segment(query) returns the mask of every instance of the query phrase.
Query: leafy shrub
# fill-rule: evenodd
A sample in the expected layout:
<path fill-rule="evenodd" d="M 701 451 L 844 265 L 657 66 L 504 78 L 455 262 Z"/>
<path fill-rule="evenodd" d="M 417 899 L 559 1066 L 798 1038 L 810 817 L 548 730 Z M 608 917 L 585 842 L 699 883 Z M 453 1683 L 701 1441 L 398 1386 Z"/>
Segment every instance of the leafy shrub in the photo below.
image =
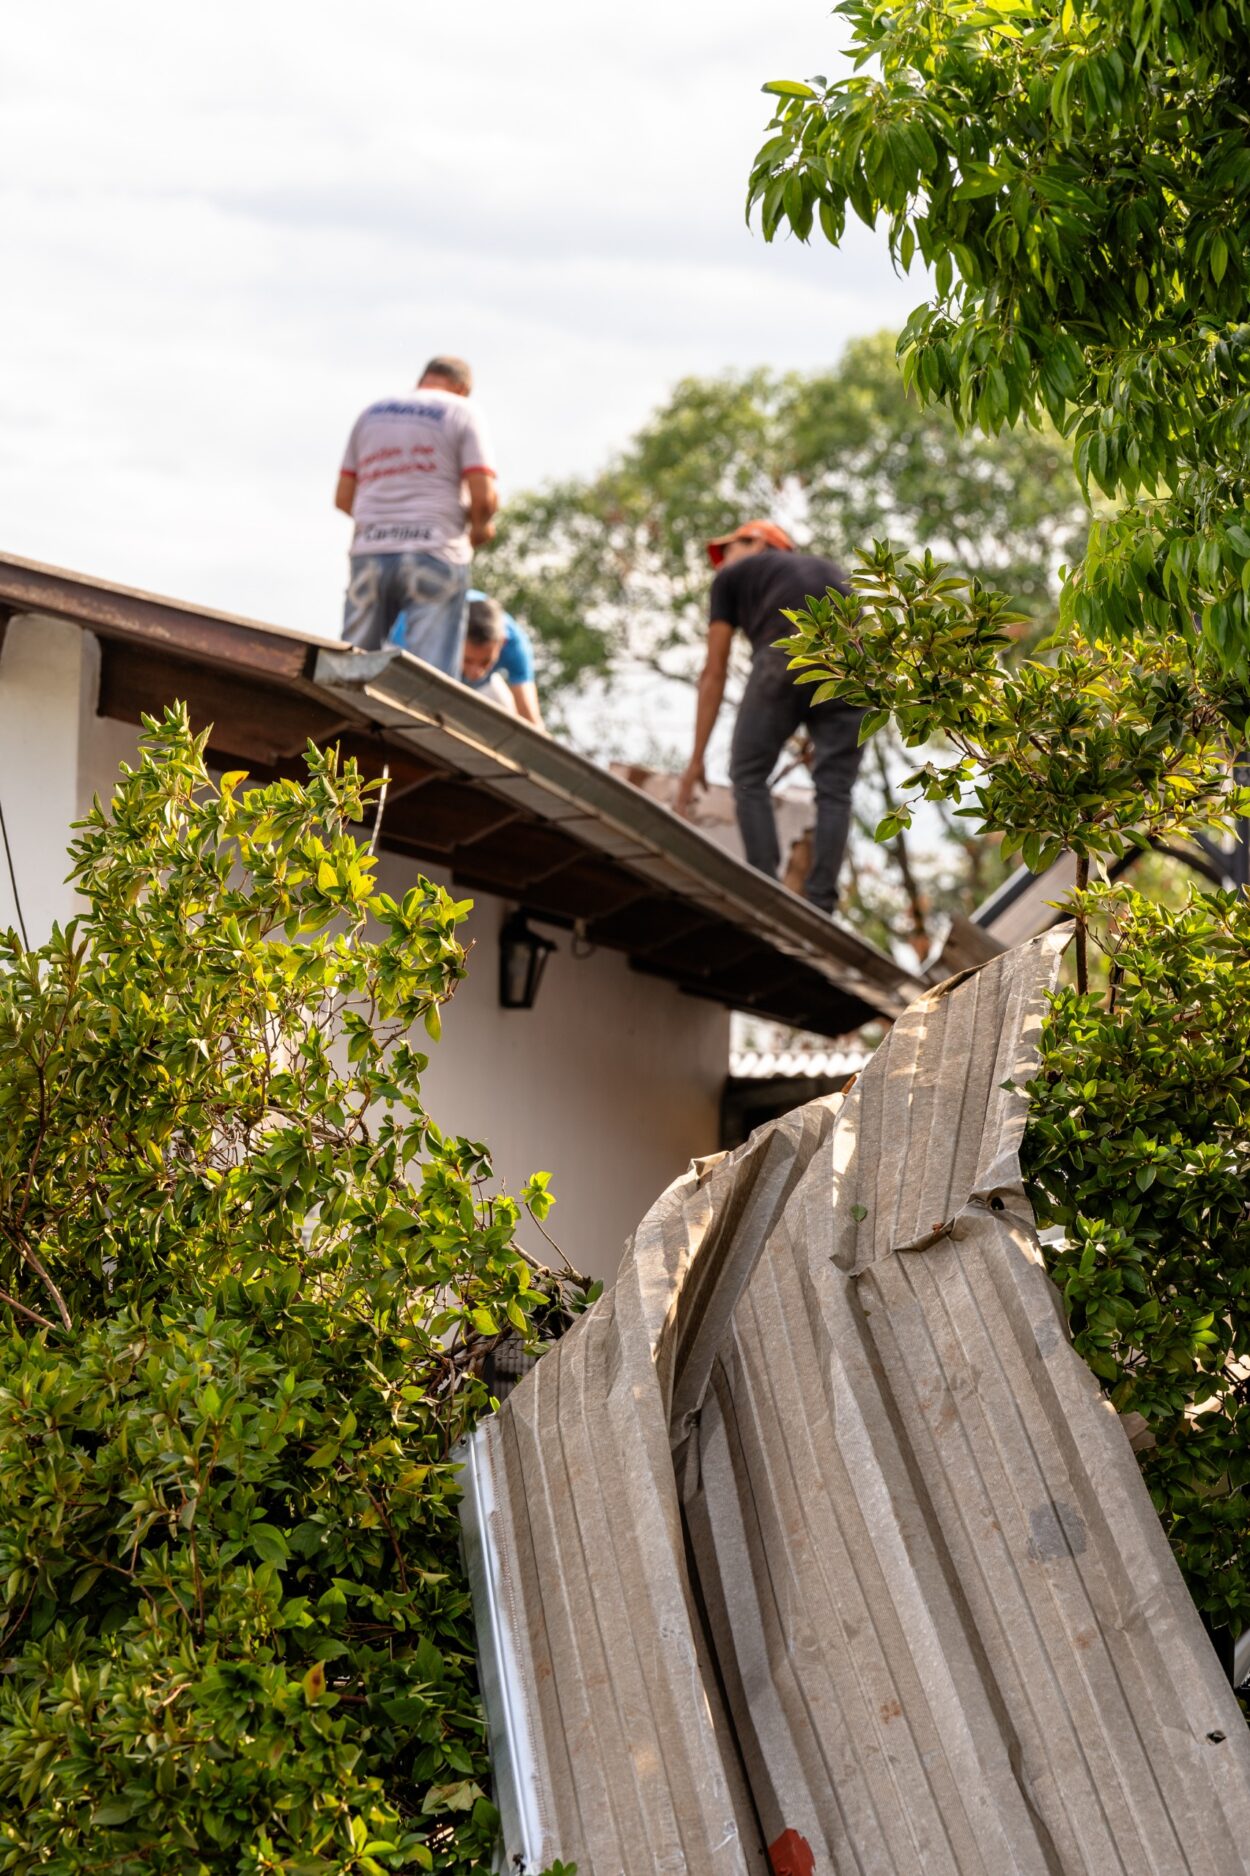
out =
<path fill-rule="evenodd" d="M 1250 1166 L 1250 905 L 1241 894 L 1203 895 L 1175 913 L 1134 894 L 1104 895 L 1102 942 L 1112 961 L 1113 1001 L 1060 989 L 1046 1022 L 1025 1141 L 1026 1174 L 1039 1223 L 1063 1227 L 1063 1242 L 1051 1255 L 1051 1271 L 1062 1291 L 1075 1343 L 1120 1410 L 1143 1414 L 1157 1443 L 1141 1456 L 1145 1476 L 1195 1600 L 1213 1628 L 1235 1636 L 1250 1625 L 1250 1211 L 1245 1197 Z"/>
<path fill-rule="evenodd" d="M 441 1135 L 422 1107 L 414 1026 L 438 1035 L 438 1011 L 465 968 L 456 928 L 468 908 L 421 879 L 400 903 L 375 891 L 373 855 L 349 831 L 368 805 L 355 767 L 310 751 L 308 780 L 247 789 L 240 774 L 213 783 L 181 709 L 148 726 L 147 746 L 105 813 L 97 803 L 71 851 L 87 911 L 37 953 L 7 937 L 0 974 L 0 1287 L 8 1316 L 0 1356 L 0 1870 L 352 1875 L 398 1868 L 486 1869 L 497 1829 L 472 1663 L 472 1618 L 458 1563 L 453 1445 L 490 1402 L 481 1365 L 502 1334 L 556 1334 L 584 1292 L 530 1261 L 514 1242 L 518 1205 L 491 1193 L 485 1148 Z M 548 1204 L 541 1174 L 529 1190 L 536 1214 Z"/>
<path fill-rule="evenodd" d="M 849 597 L 832 591 L 789 616 L 795 631 L 784 643 L 815 701 L 835 697 L 865 710 L 861 741 L 893 719 L 903 744 L 926 757 L 902 784 L 903 799 L 876 829 L 880 841 L 911 825 L 914 802 L 940 803 L 998 837 L 1000 854 L 1043 872 L 1066 853 L 1075 856 L 1078 887 L 1087 884 L 1090 866 L 1200 828 L 1228 831 L 1250 807 L 1250 791 L 1239 783 L 1238 748 L 1228 731 L 1244 710 L 1243 688 L 1202 642 L 1182 634 L 1114 641 L 1061 631 L 1022 661 L 1007 657 L 1013 628 L 1022 623 L 1005 596 L 959 576 L 929 555 L 904 559 L 881 541 L 859 556 Z M 1085 988 L 1085 912 L 1079 892 L 1075 900 L 1077 981 Z"/>

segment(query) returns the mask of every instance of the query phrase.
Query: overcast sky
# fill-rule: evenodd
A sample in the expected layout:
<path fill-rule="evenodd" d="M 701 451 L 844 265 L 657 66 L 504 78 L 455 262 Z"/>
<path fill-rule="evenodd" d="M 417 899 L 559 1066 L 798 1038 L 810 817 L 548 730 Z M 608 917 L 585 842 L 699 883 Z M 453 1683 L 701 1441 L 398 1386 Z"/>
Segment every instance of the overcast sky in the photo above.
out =
<path fill-rule="evenodd" d="M 769 115 L 763 80 L 837 69 L 841 29 L 822 0 L 641 0 L 608 9 L 570 0 L 432 7 L 427 0 L 223 0 L 194 9 L 155 0 L 46 0 L 8 13 L 0 81 L 0 550 L 309 630 L 337 633 L 349 524 L 330 507 L 343 441 L 360 406 L 408 383 L 431 350 L 456 350 L 470 357 L 496 444 L 503 491 L 599 465 L 683 374 L 757 365 L 814 367 L 833 360 L 847 337 L 901 321 L 923 290 L 892 275 L 881 241 L 856 229 L 842 252 L 762 242 L 742 221 L 746 176 Z"/>

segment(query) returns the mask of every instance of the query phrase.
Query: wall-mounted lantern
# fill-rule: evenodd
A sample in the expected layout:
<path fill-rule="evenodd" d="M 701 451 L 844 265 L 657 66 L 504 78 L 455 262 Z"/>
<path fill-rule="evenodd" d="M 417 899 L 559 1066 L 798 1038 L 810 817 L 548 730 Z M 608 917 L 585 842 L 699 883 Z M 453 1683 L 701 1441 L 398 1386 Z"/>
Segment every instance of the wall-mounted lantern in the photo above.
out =
<path fill-rule="evenodd" d="M 504 1009 L 530 1009 L 534 1007 L 548 956 L 558 948 L 552 941 L 532 931 L 523 912 L 517 911 L 510 915 L 501 929 L 499 944 L 499 1002 Z"/>

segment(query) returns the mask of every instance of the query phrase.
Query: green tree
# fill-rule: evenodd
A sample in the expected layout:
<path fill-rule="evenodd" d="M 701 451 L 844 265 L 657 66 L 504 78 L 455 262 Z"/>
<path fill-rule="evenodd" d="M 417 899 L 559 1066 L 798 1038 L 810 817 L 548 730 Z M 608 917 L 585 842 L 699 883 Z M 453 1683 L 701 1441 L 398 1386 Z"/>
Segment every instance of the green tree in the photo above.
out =
<path fill-rule="evenodd" d="M 1250 442 L 1250 326 L 1245 320 L 1250 219 L 1250 157 L 1245 138 L 1245 6 L 1234 0 L 1198 9 L 1183 0 L 1104 0 L 1097 8 L 1064 0 L 951 0 L 935 7 L 911 0 L 887 10 L 847 0 L 855 75 L 767 85 L 782 102 L 749 184 L 768 239 L 785 223 L 806 240 L 816 226 L 836 245 L 850 210 L 871 225 L 884 220 L 895 261 L 909 269 L 918 257 L 932 269 L 936 297 L 913 314 L 899 342 L 905 383 L 989 435 L 1044 414 L 1074 443 L 1077 471 L 1119 505 L 1094 528 L 1088 555 L 1065 589 L 1065 617 L 1098 634 L 1200 628 L 1217 655 L 1244 675 L 1250 650 L 1250 517 L 1246 505 Z"/>
<path fill-rule="evenodd" d="M 492 1191 L 486 1148 L 441 1134 L 421 1103 L 422 1050 L 465 965 L 456 929 L 468 908 L 422 879 L 399 902 L 376 890 L 373 853 L 352 834 L 369 794 L 353 766 L 310 749 L 308 781 L 249 788 L 242 773 L 212 783 L 181 708 L 154 724 L 107 812 L 97 804 L 71 850 L 85 913 L 35 952 L 6 937 L 0 971 L 0 1317 L 0 1869 L 363 1876 L 394 1868 L 488 1869 L 497 1829 L 474 1673 L 470 1601 L 459 1570 L 454 1444 L 490 1402 L 482 1363 L 501 1335 L 555 1334 L 586 1293 L 538 1265 L 516 1245 L 517 1203 Z M 541 1174 L 528 1191 L 537 1215 L 548 1204 Z"/>
<path fill-rule="evenodd" d="M 767 85 L 782 102 L 749 184 L 770 237 L 782 224 L 840 240 L 848 206 L 870 224 L 882 217 L 904 268 L 919 254 L 932 269 L 936 298 L 913 314 L 899 342 L 904 380 L 917 395 L 990 434 L 1048 419 L 1068 436 L 1079 474 L 1116 501 L 1061 590 L 1059 630 L 1022 663 L 1006 659 L 1012 602 L 926 557 L 903 559 L 882 542 L 863 557 L 852 602 L 834 595 L 796 616 L 792 648 L 801 677 L 890 719 L 917 746 L 941 731 L 954 758 L 920 763 L 907 792 L 947 801 L 1040 867 L 1062 852 L 1076 859 L 1077 983 L 1056 995 L 1044 1030 L 1024 1154 L 1038 1222 L 1064 1230 L 1050 1257 L 1077 1344 L 1119 1408 L 1145 1417 L 1145 1475 L 1188 1581 L 1214 1632 L 1232 1637 L 1250 1623 L 1250 1511 L 1246 1373 L 1250 1354 L 1250 1256 L 1243 1199 L 1250 1098 L 1240 1017 L 1250 953 L 1250 908 L 1243 894 L 1197 894 L 1175 909 L 1097 883 L 1098 862 L 1154 835 L 1227 828 L 1249 803 L 1237 776 L 1246 722 L 1250 534 L 1245 527 L 1244 225 L 1250 180 L 1244 137 L 1244 15 L 1236 5 L 1195 11 L 1183 0 L 1108 0 L 1095 11 L 1066 0 L 993 0 L 990 5 L 908 0 L 887 12 L 849 0 L 854 75 Z M 1090 942 L 1106 954 L 1107 990 L 1087 987 Z"/>
<path fill-rule="evenodd" d="M 634 665 L 686 680 L 698 672 L 710 573 L 703 543 L 755 513 L 773 514 L 802 540 L 845 561 L 875 537 L 888 536 L 904 549 L 928 547 L 970 575 L 998 579 L 1041 624 L 1053 619 L 1060 565 L 1081 555 L 1087 526 L 1085 507 L 1062 440 L 1047 429 L 987 438 L 964 435 L 947 412 L 924 404 L 899 381 L 893 336 L 883 333 L 850 342 L 833 371 L 813 374 L 759 372 L 685 381 L 601 474 L 523 494 L 508 505 L 489 563 L 490 588 L 534 628 L 546 693 L 565 698 L 589 678 L 609 678 Z"/>
<path fill-rule="evenodd" d="M 1243 894 L 1197 896 L 1177 911 L 1133 894 L 1093 895 L 1094 930 L 1112 969 L 1112 989 L 1106 1000 L 1061 989 L 1044 1029 L 1023 1154 L 1030 1193 L 1041 1224 L 1060 1226 L 1063 1238 L 1047 1253 L 1076 1344 L 1119 1411 L 1143 1416 L 1151 1435 L 1141 1460 L 1147 1482 L 1195 1601 L 1226 1649 L 1250 1623 L 1250 1224 L 1245 1198 L 1250 1156 L 1248 1056 L 1250 1052 L 1250 905 Z"/>
<path fill-rule="evenodd" d="M 674 733 L 643 747 L 636 739 L 610 752 L 676 766 L 693 706 L 684 695 L 701 662 L 710 574 L 703 543 L 753 514 L 770 514 L 848 566 L 857 547 L 886 534 L 903 548 L 928 547 L 973 576 L 998 580 L 1019 598 L 1032 636 L 1054 623 L 1059 566 L 1080 556 L 1089 519 L 1066 447 L 1049 426 L 987 438 L 963 433 L 950 414 L 908 392 L 899 378 L 891 334 L 853 340 L 832 371 L 687 379 L 601 475 L 523 495 L 508 506 L 487 575 L 492 591 L 527 620 L 536 635 L 544 693 L 566 733 L 586 735 L 576 703 L 598 688 L 610 698 L 638 672 L 672 681 Z M 934 864 L 898 832 L 883 872 L 860 841 L 850 864 L 849 916 L 879 940 L 897 934 L 922 942 L 932 911 L 968 909 L 1002 876 L 993 843 L 948 819 L 949 841 Z M 856 798 L 860 824 L 869 832 L 892 807 L 898 764 L 888 736 L 871 753 Z"/>

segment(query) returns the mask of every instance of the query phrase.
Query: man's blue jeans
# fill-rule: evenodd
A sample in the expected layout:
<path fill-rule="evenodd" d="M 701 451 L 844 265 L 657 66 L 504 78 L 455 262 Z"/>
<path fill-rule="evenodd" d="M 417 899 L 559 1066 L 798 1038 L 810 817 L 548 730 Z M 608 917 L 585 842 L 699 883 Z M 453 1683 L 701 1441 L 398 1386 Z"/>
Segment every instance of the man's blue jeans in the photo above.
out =
<path fill-rule="evenodd" d="M 343 638 L 347 643 L 371 650 L 383 647 L 399 614 L 406 614 L 404 649 L 454 678 L 460 679 L 467 614 L 468 565 L 454 565 L 424 551 L 353 555 L 344 611 Z"/>
<path fill-rule="evenodd" d="M 781 860 L 775 817 L 767 784 L 785 743 L 802 726 L 813 744 L 812 775 L 817 805 L 811 867 L 803 889 L 804 897 L 825 911 L 833 911 L 838 896 L 838 877 L 850 827 L 852 787 L 863 755 L 857 737 L 864 712 L 832 701 L 810 706 L 810 688 L 796 685 L 784 654 L 765 646 L 755 656 L 734 727 L 730 767 L 737 817 L 748 864 L 776 878 Z"/>

